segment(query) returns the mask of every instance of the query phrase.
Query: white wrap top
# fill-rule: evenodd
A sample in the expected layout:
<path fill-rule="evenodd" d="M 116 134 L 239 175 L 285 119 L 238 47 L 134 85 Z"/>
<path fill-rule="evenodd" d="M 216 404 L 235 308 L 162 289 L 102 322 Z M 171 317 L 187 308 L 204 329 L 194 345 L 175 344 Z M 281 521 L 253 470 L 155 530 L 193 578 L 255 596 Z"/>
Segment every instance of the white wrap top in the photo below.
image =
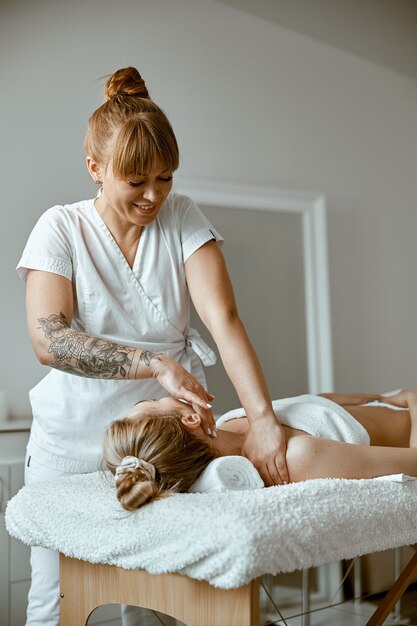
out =
<path fill-rule="evenodd" d="M 155 221 L 143 229 L 132 269 L 94 206 L 94 199 L 51 208 L 42 215 L 31 233 L 17 268 L 20 276 L 25 279 L 29 268 L 58 274 L 73 282 L 74 308 L 72 327 L 88 334 L 121 344 L 165 353 L 179 362 L 205 385 L 205 379 L 202 364 L 209 365 L 215 362 L 216 356 L 195 330 L 189 327 L 190 299 L 185 276 L 185 261 L 203 244 L 213 239 L 220 243 L 224 240 L 192 201 L 186 196 L 170 193 Z M 100 463 L 103 433 L 110 422 L 123 416 L 124 412 L 141 399 L 164 397 L 167 393 L 154 379 L 130 380 L 99 379 L 77 376 L 53 369 L 29 392 L 33 414 L 33 423 L 28 451 L 44 463 L 56 468 L 75 472 L 94 471 Z M 58 312 L 45 311 L 45 316 Z"/>

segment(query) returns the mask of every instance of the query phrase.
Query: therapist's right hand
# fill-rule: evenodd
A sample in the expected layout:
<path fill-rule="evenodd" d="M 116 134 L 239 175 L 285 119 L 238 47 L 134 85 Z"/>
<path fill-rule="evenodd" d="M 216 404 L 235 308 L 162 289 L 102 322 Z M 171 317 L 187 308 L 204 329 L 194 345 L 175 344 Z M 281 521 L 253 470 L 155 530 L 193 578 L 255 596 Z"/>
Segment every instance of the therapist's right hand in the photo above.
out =
<path fill-rule="evenodd" d="M 203 429 L 210 435 L 216 432 L 216 427 L 210 403 L 214 398 L 195 378 L 176 361 L 165 355 L 158 355 L 160 359 L 152 361 L 152 367 L 153 375 L 162 387 L 173 397 L 179 400 L 183 400 L 191 405 L 196 413 L 201 417 Z"/>

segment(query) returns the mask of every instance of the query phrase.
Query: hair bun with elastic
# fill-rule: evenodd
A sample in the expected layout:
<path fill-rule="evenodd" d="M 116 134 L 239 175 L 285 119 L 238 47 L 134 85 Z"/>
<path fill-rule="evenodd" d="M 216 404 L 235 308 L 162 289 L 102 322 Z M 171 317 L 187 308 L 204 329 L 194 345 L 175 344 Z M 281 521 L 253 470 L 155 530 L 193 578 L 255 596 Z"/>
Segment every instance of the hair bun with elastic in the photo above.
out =
<path fill-rule="evenodd" d="M 155 466 L 151 463 L 137 457 L 129 455 L 124 457 L 120 463 L 115 469 L 115 475 L 116 479 L 121 475 L 127 472 L 132 470 L 141 469 L 144 475 L 150 479 L 155 481 L 156 475 L 156 471 Z"/>
<path fill-rule="evenodd" d="M 127 510 L 134 511 L 153 499 L 158 494 L 159 488 L 157 482 L 146 475 L 142 468 L 135 469 L 130 469 L 119 476 L 116 485 L 116 489 L 117 497 L 122 506 Z"/>
<path fill-rule="evenodd" d="M 126 67 L 118 70 L 108 78 L 105 87 L 105 101 L 118 96 L 132 96 L 150 99 L 150 97 L 144 81 L 136 68 L 132 67 Z"/>

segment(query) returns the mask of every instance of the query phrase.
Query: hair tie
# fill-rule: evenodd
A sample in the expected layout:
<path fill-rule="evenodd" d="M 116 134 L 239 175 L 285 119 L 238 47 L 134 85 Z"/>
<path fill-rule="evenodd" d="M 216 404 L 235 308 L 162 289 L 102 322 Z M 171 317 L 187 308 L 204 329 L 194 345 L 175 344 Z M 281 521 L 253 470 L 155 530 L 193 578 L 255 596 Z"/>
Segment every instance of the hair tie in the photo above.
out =
<path fill-rule="evenodd" d="M 127 456 L 122 459 L 120 464 L 116 466 L 115 473 L 116 477 L 124 473 L 129 469 L 133 469 L 142 468 L 148 471 L 152 479 L 155 480 L 156 475 L 156 471 L 155 466 L 151 463 L 138 458 L 134 456 Z"/>

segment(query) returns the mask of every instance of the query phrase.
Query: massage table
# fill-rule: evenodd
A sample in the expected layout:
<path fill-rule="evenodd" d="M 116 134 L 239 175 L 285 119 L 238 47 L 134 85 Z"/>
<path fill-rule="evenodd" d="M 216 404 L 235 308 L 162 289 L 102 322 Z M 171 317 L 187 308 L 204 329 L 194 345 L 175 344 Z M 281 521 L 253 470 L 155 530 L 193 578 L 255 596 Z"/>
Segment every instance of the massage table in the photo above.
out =
<path fill-rule="evenodd" d="M 263 575 L 301 570 L 366 554 L 417 543 L 417 481 L 401 476 L 364 480 L 321 479 L 265 489 L 259 488 L 248 490 L 244 487 L 220 492 L 178 494 L 150 504 L 133 513 L 123 510 L 116 499 L 113 478 L 107 471 L 66 477 L 52 483 L 38 483 L 23 487 L 7 505 L 6 526 L 11 535 L 31 546 L 42 546 L 60 552 L 61 582 L 61 626 L 83 626 L 96 606 L 112 603 L 129 604 L 152 609 L 172 616 L 190 626 L 259 626 L 259 578 Z M 366 625 L 378 626 L 382 624 L 417 572 L 417 552 Z"/>

